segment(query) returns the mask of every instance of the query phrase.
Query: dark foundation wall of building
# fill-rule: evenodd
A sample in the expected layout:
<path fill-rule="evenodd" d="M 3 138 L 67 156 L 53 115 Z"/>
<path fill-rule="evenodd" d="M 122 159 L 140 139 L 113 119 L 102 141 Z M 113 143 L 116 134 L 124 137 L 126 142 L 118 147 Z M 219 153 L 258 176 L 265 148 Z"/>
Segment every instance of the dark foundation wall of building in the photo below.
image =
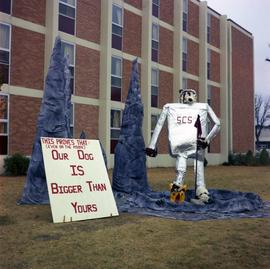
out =
<path fill-rule="evenodd" d="M 254 93 L 253 52 L 253 39 L 246 34 L 243 33 L 235 27 L 232 27 L 232 102 L 232 121 L 233 143 L 233 152 L 246 152 L 254 149 Z"/>

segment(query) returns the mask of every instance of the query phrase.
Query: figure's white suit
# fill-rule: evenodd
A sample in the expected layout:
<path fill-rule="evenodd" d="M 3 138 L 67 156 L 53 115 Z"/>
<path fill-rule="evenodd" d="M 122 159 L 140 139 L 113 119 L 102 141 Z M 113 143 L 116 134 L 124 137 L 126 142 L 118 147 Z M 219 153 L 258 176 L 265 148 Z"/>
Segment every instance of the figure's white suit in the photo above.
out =
<path fill-rule="evenodd" d="M 155 149 L 160 132 L 166 119 L 168 124 L 168 136 L 170 147 L 171 155 L 177 158 L 176 163 L 177 176 L 174 183 L 179 186 L 183 184 L 185 174 L 187 165 L 187 158 L 195 158 L 197 139 L 197 129 L 194 125 L 198 115 L 200 116 L 202 131 L 202 136 L 209 143 L 213 137 L 217 134 L 220 128 L 220 122 L 211 107 L 206 103 L 195 103 L 190 104 L 178 103 L 170 103 L 165 105 L 157 123 L 150 142 L 149 148 Z M 205 188 L 204 173 L 204 149 L 198 149 L 197 176 L 197 187 L 201 186 Z M 214 124 L 213 128 L 207 134 L 208 118 L 208 114 Z"/>

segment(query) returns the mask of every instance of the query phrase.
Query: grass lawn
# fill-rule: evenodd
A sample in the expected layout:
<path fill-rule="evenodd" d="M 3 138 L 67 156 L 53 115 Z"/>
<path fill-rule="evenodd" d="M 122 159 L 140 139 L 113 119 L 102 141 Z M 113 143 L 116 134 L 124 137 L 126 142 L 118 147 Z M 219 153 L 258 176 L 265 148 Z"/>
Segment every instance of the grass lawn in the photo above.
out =
<path fill-rule="evenodd" d="M 192 222 L 129 214 L 122 214 L 118 217 L 108 218 L 61 224 L 52 224 L 50 205 L 30 206 L 16 206 L 16 200 L 20 197 L 25 181 L 25 177 L 1 177 L 0 179 L 0 269 L 57 269 L 126 268 L 144 269 L 173 268 L 253 268 L 270 268 L 270 219 L 261 219 L 257 218 L 241 219 L 213 220 Z M 270 167 L 238 167 L 208 166 L 205 171 L 208 188 L 214 188 L 254 192 L 260 195 L 263 200 L 270 200 Z M 173 168 L 148 169 L 149 183 L 154 190 L 162 191 L 168 189 L 168 185 L 175 176 L 175 172 Z M 193 189 L 192 168 L 188 168 L 187 181 L 189 187 Z"/>

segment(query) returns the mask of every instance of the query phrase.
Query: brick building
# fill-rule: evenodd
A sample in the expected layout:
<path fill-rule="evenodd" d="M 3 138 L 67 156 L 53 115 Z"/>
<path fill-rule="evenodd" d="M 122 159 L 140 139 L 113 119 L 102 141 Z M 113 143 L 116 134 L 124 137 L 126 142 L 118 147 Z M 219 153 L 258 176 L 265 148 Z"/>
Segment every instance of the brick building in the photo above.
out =
<path fill-rule="evenodd" d="M 143 127 L 145 142 L 147 145 L 154 127 L 163 105 L 169 102 L 178 102 L 178 89 L 187 87 L 197 89 L 200 102 L 209 102 L 221 120 L 221 132 L 211 143 L 207 158 L 210 163 L 217 164 L 226 161 L 229 151 L 242 152 L 254 149 L 254 114 L 253 110 L 254 84 L 253 55 L 253 35 L 231 20 L 208 7 L 207 3 L 193 0 L 36 0 L 0 0 L 0 77 L 2 86 L 0 93 L 0 165 L 5 156 L 19 152 L 30 156 L 36 130 L 36 124 L 43 93 L 44 83 L 55 37 L 60 35 L 65 53 L 69 54 L 71 60 L 73 117 L 71 125 L 75 139 L 84 130 L 88 138 L 100 138 L 108 157 L 109 167 L 113 167 L 114 150 L 120 130 L 121 114 L 127 94 L 132 60 L 138 56 L 140 65 L 141 79 L 141 87 L 145 113 Z M 166 130 L 163 130 L 160 139 L 157 158 L 148 160 L 148 166 L 174 166 L 174 160 L 169 157 Z"/>

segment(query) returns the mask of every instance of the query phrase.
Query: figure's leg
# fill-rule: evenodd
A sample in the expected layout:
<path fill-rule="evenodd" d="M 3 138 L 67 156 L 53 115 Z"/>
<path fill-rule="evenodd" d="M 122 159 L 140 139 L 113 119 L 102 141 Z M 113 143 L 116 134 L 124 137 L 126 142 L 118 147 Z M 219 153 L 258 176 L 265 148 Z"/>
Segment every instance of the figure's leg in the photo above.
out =
<path fill-rule="evenodd" d="M 176 163 L 176 172 L 177 172 L 175 181 L 173 183 L 178 186 L 183 185 L 187 167 L 187 159 L 185 157 L 181 156 L 177 156 Z"/>
<path fill-rule="evenodd" d="M 183 185 L 184 181 L 185 173 L 186 175 L 187 160 L 185 157 L 181 156 L 177 156 L 176 163 L 176 169 L 177 173 L 176 178 L 171 186 L 170 195 L 170 200 L 173 202 L 183 202 L 185 199 L 185 194 L 187 187 L 186 185 Z"/>
<path fill-rule="evenodd" d="M 201 200 L 204 202 L 208 202 L 209 200 L 209 194 L 207 189 L 206 189 L 204 173 L 204 155 L 205 157 L 204 150 L 202 149 L 198 151 L 197 170 L 196 172 L 196 158 L 194 161 L 194 173 L 197 173 L 197 179 L 196 192 L 196 196 Z"/>
<path fill-rule="evenodd" d="M 205 187 L 204 169 L 204 149 L 203 151 L 202 149 L 198 151 L 197 168 L 197 172 L 196 169 L 196 159 L 194 159 L 194 174 L 197 173 L 197 189 L 200 186 Z"/>

